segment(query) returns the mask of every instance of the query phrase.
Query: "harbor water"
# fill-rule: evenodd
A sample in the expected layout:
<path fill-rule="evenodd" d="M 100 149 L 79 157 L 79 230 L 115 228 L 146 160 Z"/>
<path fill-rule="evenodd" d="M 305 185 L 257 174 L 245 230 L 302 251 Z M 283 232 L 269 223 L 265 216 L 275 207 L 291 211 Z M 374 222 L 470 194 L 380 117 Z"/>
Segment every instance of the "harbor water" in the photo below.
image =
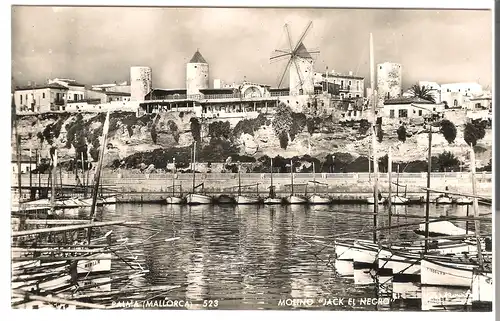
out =
<path fill-rule="evenodd" d="M 202 307 L 204 300 L 208 300 L 219 309 L 287 309 L 358 310 L 421 310 L 424 304 L 411 302 L 379 302 L 375 304 L 349 305 L 347 300 L 377 299 L 377 288 L 373 285 L 355 285 L 352 279 L 345 279 L 336 275 L 334 268 L 334 250 L 331 246 L 334 236 L 348 232 L 367 231 L 373 228 L 373 217 L 365 214 L 373 210 L 370 205 L 272 206 L 190 206 L 147 204 L 118 204 L 112 207 L 102 209 L 102 220 L 123 220 L 141 222 L 140 228 L 112 227 L 114 239 L 127 238 L 132 242 L 148 239 L 144 244 L 129 249 L 132 258 L 144 269 L 149 271 L 144 279 L 134 279 L 129 282 L 144 285 L 180 285 L 181 287 L 167 294 L 168 299 L 190 301 L 193 309 Z M 414 218 L 425 213 L 425 205 L 395 206 L 393 212 L 398 215 L 392 218 L 391 225 L 422 222 L 423 218 Z M 431 204 L 431 217 L 448 216 L 467 216 L 467 206 Z M 378 232 L 377 237 L 406 240 L 419 238 L 412 232 L 417 226 Z M 491 222 L 481 222 L 481 233 L 491 233 Z M 118 271 L 127 264 L 119 260 L 113 260 L 112 270 Z M 388 226 L 387 214 L 379 217 L 377 226 Z M 372 231 L 351 236 L 359 238 L 372 239 Z M 311 306 L 294 304 L 294 299 L 315 302 Z M 454 293 L 458 290 L 434 289 L 432 293 Z M 480 213 L 491 213 L 491 206 L 480 206 Z M 466 229 L 466 221 L 453 221 L 455 225 Z M 387 213 L 387 207 L 380 206 L 380 212 Z M 113 289 L 119 289 L 123 284 L 113 285 Z M 469 229 L 473 229 L 473 222 L 469 222 Z M 473 215 L 471 205 L 469 216 Z M 422 296 L 430 291 L 422 291 Z M 167 239 L 174 239 L 167 242 L 161 242 Z"/>

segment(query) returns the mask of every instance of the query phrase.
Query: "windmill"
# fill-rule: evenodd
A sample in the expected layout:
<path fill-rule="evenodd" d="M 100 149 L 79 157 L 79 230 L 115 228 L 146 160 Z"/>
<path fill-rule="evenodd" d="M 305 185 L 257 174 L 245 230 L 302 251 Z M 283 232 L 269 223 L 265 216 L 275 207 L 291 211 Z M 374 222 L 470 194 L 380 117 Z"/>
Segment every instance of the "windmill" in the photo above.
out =
<path fill-rule="evenodd" d="M 311 54 L 318 54 L 319 50 L 308 51 L 304 46 L 303 41 L 305 38 L 312 25 L 312 21 L 310 21 L 294 46 L 292 45 L 292 41 L 288 26 L 286 23 L 284 27 L 287 35 L 289 50 L 285 50 L 277 49 L 274 51 L 275 55 L 270 58 L 271 62 L 277 61 L 280 58 L 288 57 L 288 61 L 278 83 L 278 88 L 280 88 L 283 82 L 286 72 L 290 67 L 290 95 L 305 94 L 314 94 L 314 73 L 312 68 L 314 61 Z"/>

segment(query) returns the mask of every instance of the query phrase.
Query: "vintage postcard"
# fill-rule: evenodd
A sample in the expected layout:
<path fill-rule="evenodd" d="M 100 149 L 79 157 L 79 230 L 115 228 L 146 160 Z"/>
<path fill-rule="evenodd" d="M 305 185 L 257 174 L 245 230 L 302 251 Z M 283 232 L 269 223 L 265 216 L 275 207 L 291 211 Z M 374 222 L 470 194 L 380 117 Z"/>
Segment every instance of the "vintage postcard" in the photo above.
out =
<path fill-rule="evenodd" d="M 12 6 L 11 151 L 11 308 L 18 309 L 259 310 L 393 311 L 492 311 L 493 292 L 492 245 L 493 71 L 493 9 L 226 7 L 26 6 Z"/>

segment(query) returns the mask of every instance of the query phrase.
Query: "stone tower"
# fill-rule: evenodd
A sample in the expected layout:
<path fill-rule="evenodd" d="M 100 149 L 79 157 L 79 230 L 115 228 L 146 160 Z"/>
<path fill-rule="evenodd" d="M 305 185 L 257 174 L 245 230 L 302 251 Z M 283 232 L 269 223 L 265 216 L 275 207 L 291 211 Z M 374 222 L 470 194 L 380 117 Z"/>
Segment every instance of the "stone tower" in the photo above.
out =
<path fill-rule="evenodd" d="M 191 59 L 187 64 L 186 69 L 186 83 L 187 95 L 200 95 L 199 89 L 205 89 L 209 88 L 209 65 L 198 50 L 197 50 Z"/>
<path fill-rule="evenodd" d="M 314 68 L 313 70 L 314 61 L 312 57 L 303 44 L 301 43 L 298 48 L 295 56 L 291 58 L 292 60 L 290 67 L 290 96 L 303 95 L 309 95 L 314 94 Z"/>
<path fill-rule="evenodd" d="M 377 85 L 378 105 L 379 107 L 383 106 L 384 100 L 396 98 L 402 96 L 402 68 L 400 64 L 388 62 L 385 62 L 377 65 Z"/>
<path fill-rule="evenodd" d="M 145 97 L 152 89 L 152 70 L 150 67 L 138 66 L 134 66 L 130 68 L 130 83 L 131 101 L 144 101 Z"/>

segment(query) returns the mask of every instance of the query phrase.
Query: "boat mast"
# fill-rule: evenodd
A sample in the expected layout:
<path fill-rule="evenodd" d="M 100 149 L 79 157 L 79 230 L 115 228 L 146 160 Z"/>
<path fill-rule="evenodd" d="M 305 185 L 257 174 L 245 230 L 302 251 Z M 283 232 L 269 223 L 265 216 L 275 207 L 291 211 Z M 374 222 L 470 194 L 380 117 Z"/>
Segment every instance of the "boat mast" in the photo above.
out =
<path fill-rule="evenodd" d="M 475 154 L 472 143 L 470 147 L 471 161 L 471 176 L 473 193 L 474 197 L 473 202 L 473 212 L 475 220 L 474 219 L 475 229 L 475 234 L 477 247 L 478 257 L 478 261 L 480 269 L 483 270 L 484 268 L 484 264 L 482 255 L 481 250 L 480 233 L 480 229 L 479 212 L 477 195 L 476 180 L 475 173 L 476 175 L 476 167 Z"/>
<path fill-rule="evenodd" d="M 428 162 L 427 181 L 426 204 L 426 211 L 425 234 L 425 246 L 424 253 L 427 253 L 428 249 L 429 229 L 429 222 L 430 200 L 430 180 L 432 165 L 431 155 L 432 137 L 432 125 L 429 119 L 428 146 Z"/>
<path fill-rule="evenodd" d="M 172 185 L 172 197 L 176 196 L 175 195 L 175 178 L 176 172 L 175 157 L 173 159 L 173 168 Z"/>
<path fill-rule="evenodd" d="M 290 161 L 291 175 L 291 194 L 293 197 L 294 189 L 293 173 L 293 160 Z"/>
<path fill-rule="evenodd" d="M 106 117 L 103 127 L 103 132 L 101 144 L 101 150 L 99 154 L 98 164 L 96 169 L 96 173 L 95 175 L 91 210 L 90 219 L 93 220 L 96 206 L 99 189 L 100 177 L 102 166 L 105 151 L 106 147 L 106 143 L 109 127 L 109 117 L 110 113 L 108 110 Z M 90 242 L 90 232 L 89 234 L 89 244 Z"/>
<path fill-rule="evenodd" d="M 81 154 L 82 172 L 82 184 L 84 188 L 84 196 L 86 199 L 87 193 L 87 188 L 85 176 L 85 165 L 84 161 L 83 152 Z"/>
<path fill-rule="evenodd" d="M 192 162 L 193 174 L 192 189 L 194 194 L 195 190 L 195 180 L 196 162 L 196 141 L 194 141 L 193 146 L 193 154 L 192 152 L 193 157 Z"/>
<path fill-rule="evenodd" d="M 388 208 L 389 218 L 389 226 L 391 226 L 392 206 L 392 199 L 391 201 L 392 195 L 392 150 L 391 146 L 389 146 L 388 153 L 388 176 L 389 180 L 388 193 L 388 204 L 389 210 Z M 399 168 L 399 163 L 398 166 Z"/>
<path fill-rule="evenodd" d="M 51 197 L 50 202 L 52 216 L 54 214 L 55 200 L 55 192 L 56 178 L 57 158 L 57 149 L 54 148 L 53 161 L 52 160 L 51 188 Z"/>
<path fill-rule="evenodd" d="M 238 196 L 241 196 L 241 166 L 239 162 L 238 163 Z"/>
<path fill-rule="evenodd" d="M 398 197 L 399 193 L 399 170 L 400 168 L 398 163 L 397 166 L 397 175 L 396 190 L 396 194 Z"/>
<path fill-rule="evenodd" d="M 377 231 L 376 233 L 377 226 L 378 204 L 378 165 L 376 145 L 376 135 L 377 117 L 376 113 L 377 101 L 377 93 L 375 89 L 375 72 L 374 59 L 373 40 L 373 36 L 370 32 L 370 75 L 372 94 L 372 111 L 373 115 L 372 134 L 373 174 L 374 172 L 374 214 L 373 223 L 374 227 L 373 238 L 375 244 L 377 240 Z"/>
<path fill-rule="evenodd" d="M 30 200 L 33 200 L 34 198 L 32 184 L 32 151 L 30 147 L 29 152 L 29 184 L 30 188 L 29 190 Z"/>
<path fill-rule="evenodd" d="M 313 160 L 313 174 L 314 190 L 314 195 L 316 195 L 316 187 L 315 172 L 315 164 Z"/>

